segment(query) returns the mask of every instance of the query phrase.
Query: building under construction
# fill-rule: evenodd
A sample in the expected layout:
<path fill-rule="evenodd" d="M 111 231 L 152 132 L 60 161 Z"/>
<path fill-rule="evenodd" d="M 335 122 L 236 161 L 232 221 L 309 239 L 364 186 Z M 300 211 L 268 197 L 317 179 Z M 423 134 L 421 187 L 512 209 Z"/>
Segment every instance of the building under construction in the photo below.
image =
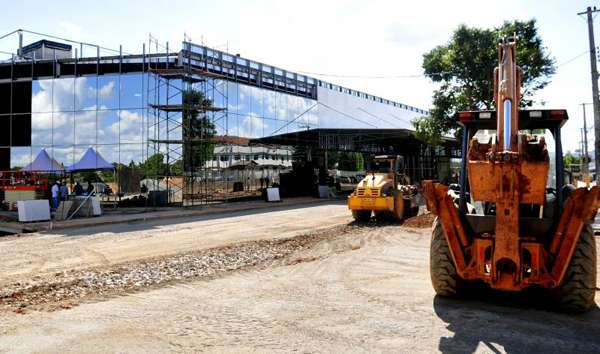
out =
<path fill-rule="evenodd" d="M 42 150 L 63 166 L 72 165 L 89 147 L 112 165 L 113 169 L 99 168 L 95 175 L 108 187 L 107 200 L 118 201 L 124 206 L 139 203 L 188 205 L 219 202 L 259 196 L 261 187 L 278 182 L 282 173 L 293 173 L 294 160 L 312 160 L 317 164 L 327 164 L 327 160 L 312 159 L 329 151 L 352 151 L 366 154 L 387 153 L 405 155 L 410 176 L 416 182 L 424 178 L 442 178 L 449 167 L 449 158 L 458 156 L 455 142 L 447 139 L 442 146 L 428 146 L 415 139 L 410 129 L 411 119 L 428 114 L 424 110 L 207 47 L 185 39 L 177 51 L 151 37 L 136 54 L 45 36 L 19 30 L 14 33 L 16 51 L 0 63 L 0 169 L 4 171 L 17 169 L 31 163 Z M 84 170 L 70 179 L 91 178 Z M 24 38 L 39 39 L 24 47 Z"/>

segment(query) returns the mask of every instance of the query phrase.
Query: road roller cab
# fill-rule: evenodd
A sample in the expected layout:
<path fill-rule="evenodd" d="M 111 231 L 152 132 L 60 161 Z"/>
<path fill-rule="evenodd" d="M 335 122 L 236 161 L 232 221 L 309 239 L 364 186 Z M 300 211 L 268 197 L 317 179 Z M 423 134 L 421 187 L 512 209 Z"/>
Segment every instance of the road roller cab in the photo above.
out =
<path fill-rule="evenodd" d="M 402 156 L 387 155 L 373 156 L 369 161 L 365 176 L 357 185 L 355 190 L 348 198 L 348 207 L 352 212 L 354 218 L 358 221 L 367 221 L 373 213 L 377 219 L 393 219 L 398 221 L 416 214 L 418 211 L 418 206 L 415 199 L 417 191 L 416 187 L 411 185 L 409 179 L 404 172 L 404 162 Z"/>

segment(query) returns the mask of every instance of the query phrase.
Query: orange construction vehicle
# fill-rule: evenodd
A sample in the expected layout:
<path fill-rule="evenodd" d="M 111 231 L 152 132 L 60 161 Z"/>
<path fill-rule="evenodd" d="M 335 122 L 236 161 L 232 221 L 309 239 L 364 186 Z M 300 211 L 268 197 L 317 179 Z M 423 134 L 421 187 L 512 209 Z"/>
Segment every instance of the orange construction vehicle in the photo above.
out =
<path fill-rule="evenodd" d="M 520 291 L 529 287 L 546 288 L 561 309 L 576 312 L 588 310 L 593 304 L 596 287 L 596 250 L 591 223 L 598 209 L 600 187 L 574 189 L 572 185 L 563 185 L 564 172 L 561 142 L 561 128 L 568 118 L 566 110 L 519 110 L 521 70 L 516 63 L 516 42 L 514 38 L 500 40 L 498 48 L 499 67 L 494 70 L 494 88 L 496 111 L 458 112 L 458 120 L 463 127 L 462 158 L 459 195 L 449 190 L 447 186 L 429 181 L 423 182 L 423 192 L 428 209 L 437 217 L 433 227 L 430 258 L 431 278 L 436 293 L 443 296 L 454 296 L 466 291 L 466 285 L 471 282 L 485 283 L 495 290 Z M 555 165 L 551 172 L 546 139 L 554 141 Z"/>

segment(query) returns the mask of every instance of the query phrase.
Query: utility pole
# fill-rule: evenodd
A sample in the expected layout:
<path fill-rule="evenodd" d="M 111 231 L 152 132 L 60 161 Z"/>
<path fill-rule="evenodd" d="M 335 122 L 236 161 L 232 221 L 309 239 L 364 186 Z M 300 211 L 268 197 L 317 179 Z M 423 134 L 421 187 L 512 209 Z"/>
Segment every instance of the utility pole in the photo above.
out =
<path fill-rule="evenodd" d="M 590 182 L 589 165 L 588 143 L 587 138 L 587 131 L 586 108 L 586 103 L 582 103 L 583 111 L 583 147 L 584 163 L 585 161 L 584 168 L 582 171 L 584 177 L 584 181 L 588 187 Z"/>
<path fill-rule="evenodd" d="M 580 160 L 579 165 L 580 171 L 579 171 L 582 177 L 582 180 L 585 181 L 586 177 L 585 178 L 584 163 L 584 132 L 583 128 L 580 128 L 581 132 L 580 151 Z"/>
<path fill-rule="evenodd" d="M 595 160 L 596 170 L 600 165 L 600 101 L 598 87 L 598 74 L 596 62 L 597 61 L 593 27 L 593 13 L 600 11 L 594 7 L 588 7 L 585 12 L 578 13 L 578 15 L 587 14 L 590 55 L 591 69 L 593 101 L 594 123 L 595 143 Z M 598 180 L 600 173 L 596 173 L 596 180 Z"/>

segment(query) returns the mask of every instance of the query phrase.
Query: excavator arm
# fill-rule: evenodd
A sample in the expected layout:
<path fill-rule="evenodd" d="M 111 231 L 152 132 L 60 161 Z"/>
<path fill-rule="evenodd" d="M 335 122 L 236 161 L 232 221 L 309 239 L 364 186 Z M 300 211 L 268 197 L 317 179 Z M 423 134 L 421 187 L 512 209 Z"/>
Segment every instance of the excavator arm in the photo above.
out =
<path fill-rule="evenodd" d="M 516 291 L 535 284 L 549 289 L 559 286 L 563 280 L 584 225 L 594 217 L 599 205 L 600 187 L 578 189 L 573 192 L 564 206 L 557 202 L 552 220 L 542 220 L 543 209 L 547 204 L 546 186 L 548 181 L 549 157 L 544 137 L 519 134 L 521 122 L 527 129 L 551 127 L 553 132 L 560 132 L 561 119 L 566 119 L 566 112 L 562 110 L 540 111 L 519 111 L 522 70 L 516 64 L 516 39 L 501 39 L 498 45 L 498 66 L 494 71 L 494 98 L 497 108 L 495 112 L 459 112 L 459 120 L 465 125 L 480 126 L 496 130 L 496 134 L 488 142 L 481 142 L 474 138 L 469 142 L 463 161 L 467 173 L 472 201 L 480 202 L 494 205 L 495 214 L 489 215 L 475 215 L 469 212 L 470 208 L 458 208 L 470 201 L 457 202 L 450 194 L 446 186 L 430 181 L 423 182 L 423 191 L 428 209 L 439 218 L 458 275 L 465 280 L 482 280 L 495 289 Z M 520 215 L 523 206 L 535 207 L 541 212 L 539 218 L 526 218 Z M 551 227 L 544 229 L 538 225 L 549 223 Z M 495 128 L 491 122 L 495 117 Z"/>

